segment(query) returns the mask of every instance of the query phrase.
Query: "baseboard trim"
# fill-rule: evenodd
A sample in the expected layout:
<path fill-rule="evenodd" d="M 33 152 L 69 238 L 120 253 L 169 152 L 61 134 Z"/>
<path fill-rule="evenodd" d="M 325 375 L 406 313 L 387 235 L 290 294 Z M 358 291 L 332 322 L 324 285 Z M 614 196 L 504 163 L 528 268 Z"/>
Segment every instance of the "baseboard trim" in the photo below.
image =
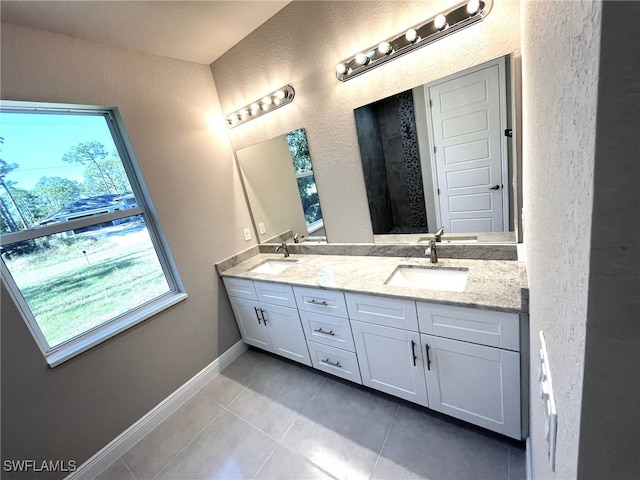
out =
<path fill-rule="evenodd" d="M 234 345 L 190 379 L 122 433 L 67 476 L 64 480 L 92 479 L 103 471 L 146 435 L 167 418 L 223 370 L 247 350 L 247 345 L 241 340 Z"/>

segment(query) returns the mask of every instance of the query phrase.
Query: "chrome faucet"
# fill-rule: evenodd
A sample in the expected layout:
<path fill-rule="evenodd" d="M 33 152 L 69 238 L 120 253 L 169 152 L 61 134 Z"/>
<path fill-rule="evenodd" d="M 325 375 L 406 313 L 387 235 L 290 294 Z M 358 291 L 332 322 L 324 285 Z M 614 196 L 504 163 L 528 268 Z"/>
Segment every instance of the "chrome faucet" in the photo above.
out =
<path fill-rule="evenodd" d="M 430 257 L 430 263 L 435 264 L 433 263 L 438 263 L 438 261 L 436 249 L 436 243 L 435 241 L 431 241 L 429 242 L 429 246 L 425 251 L 425 255 Z"/>
<path fill-rule="evenodd" d="M 301 239 L 304 238 L 304 235 L 300 235 L 299 233 L 295 233 L 293 237 L 294 244 L 295 243 L 300 243 Z"/>
<path fill-rule="evenodd" d="M 435 241 L 437 242 L 441 242 L 442 236 L 444 233 L 444 226 L 442 226 L 434 233 Z"/>
<path fill-rule="evenodd" d="M 287 242 L 282 242 L 280 245 L 275 248 L 275 253 L 280 252 L 278 251 L 283 250 L 284 258 L 289 257 L 289 253 L 287 244 L 285 243 Z"/>

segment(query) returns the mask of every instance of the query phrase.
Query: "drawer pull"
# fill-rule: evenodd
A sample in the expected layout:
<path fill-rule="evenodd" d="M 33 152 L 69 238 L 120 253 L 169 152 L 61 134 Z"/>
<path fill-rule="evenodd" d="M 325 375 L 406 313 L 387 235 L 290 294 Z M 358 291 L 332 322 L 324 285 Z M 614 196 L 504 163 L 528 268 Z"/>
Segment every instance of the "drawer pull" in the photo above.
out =
<path fill-rule="evenodd" d="M 429 350 L 429 346 L 430 345 L 426 344 L 426 350 L 427 364 L 427 368 L 430 372 L 431 359 L 430 361 Z"/>
<path fill-rule="evenodd" d="M 317 301 L 314 299 L 313 299 L 309 301 L 309 303 L 324 306 L 328 306 L 327 302 L 325 301 L 320 301 L 322 302 Z"/>
<path fill-rule="evenodd" d="M 417 358 L 415 350 L 415 341 L 411 340 L 411 348 L 413 361 L 413 365 L 415 368 Z"/>
<path fill-rule="evenodd" d="M 259 324 L 261 324 L 261 320 L 258 314 L 258 308 L 256 307 L 254 307 L 254 310 L 256 314 L 257 319 Z"/>
<path fill-rule="evenodd" d="M 265 316 L 265 310 L 261 308 L 259 309 L 261 314 L 262 320 L 265 326 L 266 326 L 267 322 L 267 320 Z"/>
<path fill-rule="evenodd" d="M 325 331 L 321 328 L 317 328 L 319 329 L 314 329 L 314 333 L 315 332 L 326 335 L 335 336 L 334 332 L 332 330 L 328 332 Z"/>
<path fill-rule="evenodd" d="M 335 367 L 342 368 L 340 362 L 336 362 L 334 363 L 329 360 L 329 358 L 322 360 L 321 361 L 321 362 Z"/>

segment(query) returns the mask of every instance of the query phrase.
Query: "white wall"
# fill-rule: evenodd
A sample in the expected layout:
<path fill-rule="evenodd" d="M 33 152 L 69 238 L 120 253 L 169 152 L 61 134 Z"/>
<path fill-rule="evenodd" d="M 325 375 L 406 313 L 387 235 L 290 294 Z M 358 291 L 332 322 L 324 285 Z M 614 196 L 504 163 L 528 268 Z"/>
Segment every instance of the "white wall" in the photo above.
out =
<path fill-rule="evenodd" d="M 221 284 L 215 272 L 214 263 L 246 247 L 241 228 L 251 225 L 210 69 L 205 66 L 132 52 L 9 24 L 1 24 L 1 93 L 2 99 L 115 106 L 119 108 L 189 298 L 183 302 L 54 369 L 49 369 L 9 296 L 2 294 L 2 458 L 86 460 L 233 344 L 241 338 Z"/>
<path fill-rule="evenodd" d="M 577 477 L 584 356 L 589 285 L 590 252 L 600 37 L 601 1 L 538 1 L 526 0 L 522 7 L 523 146 L 525 243 L 530 290 L 531 372 L 530 425 L 533 459 L 533 478 L 568 479 Z M 558 411 L 558 430 L 555 475 L 547 465 L 543 410 L 539 396 L 537 354 L 540 345 L 537 336 L 540 330 L 544 330 Z"/>
<path fill-rule="evenodd" d="M 224 114 L 229 113 L 290 82 L 297 92 L 292 104 L 231 130 L 230 137 L 234 149 L 240 149 L 300 127 L 306 127 L 327 234 L 330 242 L 372 242 L 373 237 L 355 127 L 354 108 L 507 54 L 520 55 L 519 0 L 496 0 L 492 10 L 484 21 L 344 83 L 335 78 L 335 66 L 340 61 L 435 15 L 445 8 L 460 3 L 452 0 L 439 0 L 426 2 L 345 2 L 327 1 L 293 2 L 211 65 Z"/>

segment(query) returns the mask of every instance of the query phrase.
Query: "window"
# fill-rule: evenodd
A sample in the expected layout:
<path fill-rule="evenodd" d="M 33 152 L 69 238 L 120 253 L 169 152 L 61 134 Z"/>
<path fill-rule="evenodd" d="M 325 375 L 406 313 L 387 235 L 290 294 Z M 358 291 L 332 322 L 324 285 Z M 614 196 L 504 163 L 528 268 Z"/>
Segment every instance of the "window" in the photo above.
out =
<path fill-rule="evenodd" d="M 287 133 L 287 139 L 293 162 L 294 172 L 297 182 L 308 231 L 310 234 L 320 229 L 324 226 L 316 184 L 313 172 L 312 164 L 305 129 L 299 129 Z"/>
<path fill-rule="evenodd" d="M 2 279 L 18 306 L 49 365 L 53 367 L 186 298 L 185 293 L 158 224 L 143 180 L 135 161 L 117 110 L 12 102 L 0 102 L 0 248 Z"/>

